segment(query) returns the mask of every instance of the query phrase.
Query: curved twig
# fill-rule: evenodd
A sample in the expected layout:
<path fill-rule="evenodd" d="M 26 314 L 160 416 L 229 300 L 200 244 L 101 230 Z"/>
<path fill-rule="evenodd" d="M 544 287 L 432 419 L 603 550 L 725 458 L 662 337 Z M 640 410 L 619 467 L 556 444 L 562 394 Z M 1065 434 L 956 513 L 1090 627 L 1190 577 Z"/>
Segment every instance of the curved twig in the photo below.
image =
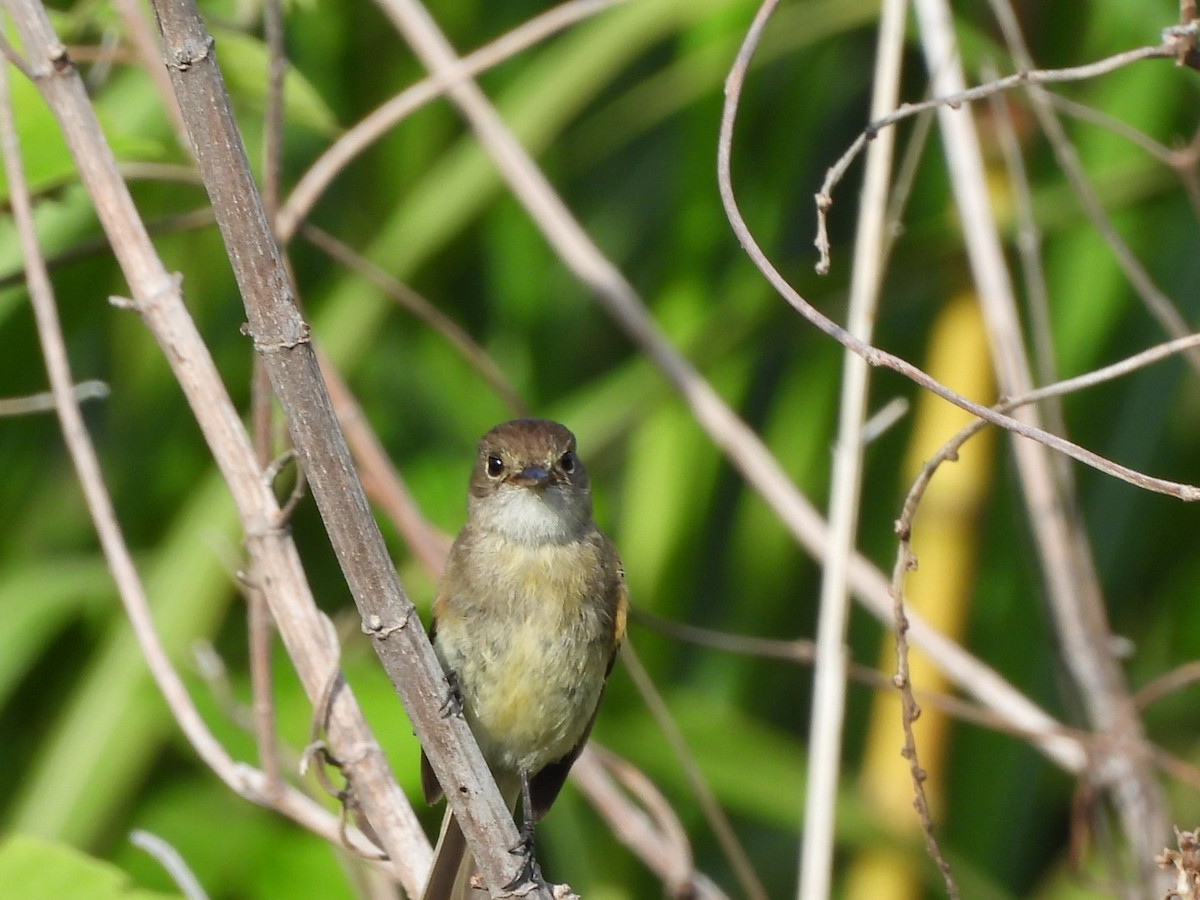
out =
<path fill-rule="evenodd" d="M 808 303 L 775 268 L 756 241 L 741 214 L 733 191 L 730 170 L 732 136 L 745 75 L 765 23 L 762 11 L 772 9 L 776 0 L 767 0 L 748 32 L 727 80 L 718 147 L 718 184 L 727 216 L 737 237 L 747 254 L 778 293 L 806 319 L 826 334 L 862 357 L 871 365 L 889 368 L 920 386 L 977 417 L 1047 446 L 1099 471 L 1138 487 L 1189 502 L 1200 500 L 1200 487 L 1154 477 L 1117 463 L 1059 436 L 1020 421 L 960 395 L 904 359 L 859 340 Z M 914 104 L 913 111 L 925 108 L 927 104 Z"/>

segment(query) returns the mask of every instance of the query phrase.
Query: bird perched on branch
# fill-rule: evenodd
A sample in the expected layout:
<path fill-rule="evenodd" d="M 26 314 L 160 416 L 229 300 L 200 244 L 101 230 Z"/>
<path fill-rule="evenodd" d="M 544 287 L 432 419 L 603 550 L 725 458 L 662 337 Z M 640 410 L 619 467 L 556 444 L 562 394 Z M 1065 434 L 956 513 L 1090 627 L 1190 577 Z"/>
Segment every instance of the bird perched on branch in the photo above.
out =
<path fill-rule="evenodd" d="M 459 705 L 511 811 L 521 799 L 523 851 L 527 853 L 524 879 L 541 879 L 532 850 L 533 825 L 548 811 L 588 736 L 625 629 L 627 594 L 617 550 L 594 524 L 588 476 L 576 452 L 576 437 L 564 426 L 547 420 L 521 419 L 499 425 L 481 438 L 468 493 L 468 520 L 452 547 L 434 601 L 430 636 L 451 688 L 453 708 Z M 455 900 L 484 896 L 473 888 L 474 863 L 454 814 L 447 808 L 424 900 Z M 440 800 L 443 790 L 423 752 L 420 773 L 427 802 Z"/>

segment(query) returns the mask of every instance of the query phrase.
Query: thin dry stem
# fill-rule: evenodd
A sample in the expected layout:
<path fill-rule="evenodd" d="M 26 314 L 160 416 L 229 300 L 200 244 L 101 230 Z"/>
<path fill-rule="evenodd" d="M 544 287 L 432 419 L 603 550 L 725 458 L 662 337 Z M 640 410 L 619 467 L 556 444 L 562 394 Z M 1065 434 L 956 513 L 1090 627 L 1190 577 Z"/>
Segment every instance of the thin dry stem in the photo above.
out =
<path fill-rule="evenodd" d="M 484 380 L 516 417 L 528 415 L 528 407 L 501 369 L 478 342 L 465 330 L 423 296 L 379 267 L 327 232 L 310 224 L 301 227 L 302 236 L 332 259 L 369 281 L 399 305 L 441 335 Z"/>
<path fill-rule="evenodd" d="M 1102 593 L 1081 518 L 1072 497 L 1056 479 L 1054 458 L 1039 444 L 1018 441 L 1013 446 L 1020 483 L 1046 587 L 1046 595 L 1065 661 L 1091 726 L 1100 733 L 1107 751 L 1102 765 L 1091 770 L 1114 803 L 1124 833 L 1137 859 L 1149 861 L 1155 833 L 1164 826 L 1162 795 L 1141 749 L 1142 727 L 1132 704 L 1124 674 L 1109 650 L 1112 640 Z M 1004 394 L 1024 394 L 1033 386 L 1012 285 L 992 210 L 982 154 L 970 111 L 938 107 L 938 115 L 954 197 L 988 335 L 997 380 Z M 961 92 L 965 84 L 950 5 L 944 0 L 914 0 L 922 47 L 938 94 Z M 1040 428 L 1038 410 L 1024 406 L 1014 418 Z M 1146 861 L 1141 867 L 1140 884 L 1153 884 L 1156 875 Z"/>
<path fill-rule="evenodd" d="M 924 466 L 907 494 L 896 527 L 898 550 L 893 572 L 892 592 L 894 599 L 895 630 L 897 638 L 897 668 L 894 684 L 901 692 L 904 739 L 903 755 L 909 760 L 915 795 L 914 804 L 921 818 L 927 841 L 932 840 L 932 826 L 923 787 L 925 776 L 919 765 L 912 726 L 921 711 L 908 675 L 907 616 L 904 599 L 904 582 L 907 574 L 916 564 L 911 549 L 913 521 L 921 500 L 935 473 L 944 462 L 956 460 L 963 445 L 990 424 L 983 420 L 977 419 L 960 429 Z M 1019 398 L 1001 402 L 997 407 L 1008 410 L 1062 396 L 1123 376 L 1175 354 L 1181 353 L 1200 342 L 1200 335 L 1184 341 L 1176 341 L 1150 348 L 1107 367 L 1033 391 Z M 1176 678 L 1154 682 L 1134 699 L 1140 708 L 1173 689 L 1200 677 L 1197 670 L 1185 667 Z M 1179 766 L 1163 766 L 1175 774 L 1179 772 Z"/>
<path fill-rule="evenodd" d="M 1098 126 L 1132 143 L 1173 171 L 1180 180 L 1186 192 L 1195 215 L 1200 217 L 1200 174 L 1196 172 L 1198 157 L 1195 138 L 1186 145 L 1176 148 L 1169 147 L 1155 140 L 1144 132 L 1102 111 L 1051 92 L 1044 92 L 1044 96 L 1056 110 L 1084 122 Z"/>
<path fill-rule="evenodd" d="M 1154 679 L 1138 690 L 1134 697 L 1135 702 L 1140 709 L 1145 709 L 1173 693 L 1180 691 L 1200 681 L 1200 662 L 1193 661 L 1184 664 Z"/>
<path fill-rule="evenodd" d="M 1036 441 L 1109 475 L 1138 487 L 1190 502 L 1200 499 L 1200 487 L 1154 477 L 1114 462 L 1074 443 L 1044 430 L 998 413 L 993 409 L 961 396 L 902 358 L 860 341 L 813 307 L 787 282 L 770 261 L 754 238 L 740 212 L 732 187 L 730 169 L 732 134 L 745 75 L 753 45 L 744 44 L 726 82 L 726 96 L 718 148 L 718 179 L 727 216 L 739 241 L 751 259 L 779 294 L 803 316 L 823 332 L 861 356 L 872 366 L 883 366 L 897 372 L 916 384 L 972 414 L 1022 436 Z"/>
<path fill-rule="evenodd" d="M 1054 351 L 1048 292 L 1041 256 L 1041 233 L 1034 215 L 1032 195 L 1019 140 L 1016 133 L 1005 93 L 1001 92 L 989 98 L 993 121 L 1007 170 L 1017 231 L 1015 243 L 1020 258 L 1026 298 L 1029 310 L 1034 364 L 1038 383 L 1048 384 L 1058 380 Z M 1066 433 L 1060 403 L 1047 403 L 1042 406 L 1051 428 L 1058 433 Z M 987 66 L 984 70 L 985 80 L 995 80 L 994 68 Z M 1070 471 L 1063 465 L 1059 473 L 1061 477 Z"/>
<path fill-rule="evenodd" d="M 299 226 L 336 177 L 358 156 L 404 119 L 428 103 L 442 96 L 452 88 L 520 53 L 557 32 L 625 0 L 570 0 L 546 11 L 393 97 L 344 133 L 312 164 L 297 184 L 280 210 L 276 223 L 277 233 L 282 244 L 289 243 Z"/>
<path fill-rule="evenodd" d="M 701 428 L 778 517 L 793 538 L 815 558 L 823 559 L 828 541 L 828 527 L 811 503 L 800 493 L 758 435 L 740 419 L 692 365 L 665 338 L 634 289 L 591 240 L 479 90 L 465 83 L 450 91 L 450 98 L 463 112 L 509 186 L 565 265 L 596 297 L 681 396 Z M 949 679 L 1018 729 L 1045 736 L 1035 741 L 1037 748 L 1069 771 L 1078 772 L 1086 763 L 1086 755 L 1076 740 L 1060 731 L 1058 723 L 984 663 L 913 615 L 910 633 L 914 641 L 947 675 Z M 457 60 L 447 41 L 421 7 L 407 0 L 387 0 L 386 8 L 432 70 L 451 69 Z M 857 553 L 850 565 L 850 582 L 856 595 L 877 619 L 890 625 L 892 614 L 888 583 L 876 567 Z"/>
<path fill-rule="evenodd" d="M 896 111 L 871 122 L 827 172 L 820 191 L 815 195 L 818 233 L 815 244 L 821 253 L 815 270 L 820 274 L 826 274 L 830 266 L 826 219 L 828 211 L 833 205 L 833 190 L 869 142 L 873 141 L 880 131 L 927 110 L 943 107 L 954 109 L 1004 91 L 1030 85 L 1088 80 L 1145 59 L 1171 58 L 1175 52 L 1172 44 L 1165 41 L 1159 45 L 1142 47 L 1120 53 L 1084 66 L 1045 70 L 1023 70 L 1006 77 L 969 89 L 957 91 L 920 102 L 902 104 Z"/>
<path fill-rule="evenodd" d="M 812 665 L 816 655 L 815 643 L 805 639 L 779 639 L 733 634 L 673 621 L 637 609 L 631 611 L 631 620 L 667 637 L 694 645 L 765 660 L 774 660 L 799 665 Z M 960 721 L 1035 743 L 1049 736 L 1046 732 L 1030 732 L 1013 728 L 1010 722 L 979 705 L 946 693 L 925 691 L 914 685 L 912 689 L 918 702 L 936 708 Z M 877 670 L 847 658 L 847 678 L 872 690 L 891 691 L 896 690 L 894 681 Z M 1082 744 L 1090 738 L 1087 733 L 1060 727 L 1053 732 L 1055 736 L 1068 735 Z"/>
<path fill-rule="evenodd" d="M 665 895 L 669 898 L 694 898 L 698 900 L 726 900 L 727 894 L 694 867 L 686 835 L 668 803 L 645 776 L 629 764 L 592 743 L 587 746 L 572 769 L 571 778 L 609 825 L 616 837 L 637 854 L 663 882 Z M 610 774 L 619 779 L 622 785 L 642 803 L 640 808 L 629 800 L 613 781 Z"/>
<path fill-rule="evenodd" d="M 846 685 L 845 641 L 851 603 L 847 587 L 849 562 L 856 545 L 865 449 L 864 437 L 870 367 L 861 357 L 846 349 L 843 353 L 842 384 L 829 504 L 830 545 L 822 572 L 809 744 L 809 780 L 805 800 L 799 873 L 799 896 L 811 900 L 825 900 L 831 889 Z M 872 144 L 868 154 L 866 177 L 860 198 L 847 326 L 850 334 L 866 345 L 872 342 L 876 313 L 886 262 L 886 218 L 889 175 L 893 159 L 894 132 L 888 131 Z M 871 109 L 874 116 L 894 107 L 898 98 L 906 7 L 904 0 L 890 0 L 884 4 L 879 26 Z M 761 32 L 775 5 L 766 2 L 750 28 Z"/>
<path fill-rule="evenodd" d="M 25 396 L 0 399 L 0 418 L 28 415 L 53 411 L 56 407 L 54 395 L 48 391 Z M 88 380 L 76 384 L 73 389 L 73 396 L 77 402 L 106 399 L 110 393 L 108 385 L 104 382 L 96 380 Z"/>
<path fill-rule="evenodd" d="M 630 643 L 626 641 L 621 650 L 622 661 L 655 721 L 665 736 L 701 809 L 723 852 L 732 867 L 745 894 L 754 900 L 765 900 L 767 894 L 722 807 L 706 781 L 682 733 L 674 721 L 666 704 Z"/>
<path fill-rule="evenodd" d="M 1182 337 L 1192 330 L 1174 303 L 1157 285 L 1119 233 L 1092 186 L 1062 124 L 1047 97 L 1047 92 L 1036 84 L 1030 84 L 1028 92 L 1035 115 L 1053 150 L 1059 164 L 1093 227 L 1109 247 L 1112 254 L 1128 281 L 1151 314 L 1169 337 Z M 1015 15 L 1006 0 L 989 0 L 1015 61 L 1021 67 L 1032 67 L 1033 61 Z M 1169 35 L 1164 34 L 1164 42 L 1160 47 L 1168 57 L 1175 56 L 1176 48 Z M 1188 361 L 1194 370 L 1200 371 L 1200 351 L 1187 354 Z"/>
<path fill-rule="evenodd" d="M 208 895 L 177 849 L 163 839 L 149 832 L 139 829 L 131 832 L 129 837 L 132 844 L 152 856 L 166 871 L 187 900 L 208 900 Z"/>
<path fill-rule="evenodd" d="M 26 59 L 16 50 L 8 40 L 6 32 L 0 28 L 0 54 L 23 75 L 28 79 L 32 81 L 34 77 Z"/>
<path fill-rule="evenodd" d="M 335 817 L 300 792 L 288 787 L 273 797 L 269 781 L 263 773 L 233 760 L 204 723 L 163 647 L 154 626 L 147 597 L 116 518 L 93 445 L 85 427 L 72 384 L 70 369 L 49 277 L 34 230 L 31 204 L 20 161 L 8 95 L 6 66 L 0 65 L 0 139 L 13 212 L 20 236 L 32 302 L 43 353 L 64 438 L 76 470 L 105 557 L 148 668 L 182 732 L 202 760 L 234 791 L 252 802 L 271 807 L 330 841 L 339 835 Z M 374 849 L 357 831 L 351 835 L 351 845 L 361 853 Z"/>

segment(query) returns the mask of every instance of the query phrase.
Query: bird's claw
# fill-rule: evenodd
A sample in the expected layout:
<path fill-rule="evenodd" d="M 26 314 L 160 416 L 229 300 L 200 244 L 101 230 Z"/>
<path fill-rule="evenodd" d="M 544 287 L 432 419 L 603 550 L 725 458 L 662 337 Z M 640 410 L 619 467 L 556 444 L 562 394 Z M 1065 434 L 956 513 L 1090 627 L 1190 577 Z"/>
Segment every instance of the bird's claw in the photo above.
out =
<path fill-rule="evenodd" d="M 522 893 L 518 889 L 527 886 L 538 891 L 549 890 L 533 852 L 533 836 L 530 829 L 529 833 L 523 826 L 521 842 L 509 851 L 514 855 L 520 855 L 523 859 L 523 864 L 517 876 L 508 884 L 503 889 L 506 894 Z"/>
<path fill-rule="evenodd" d="M 462 715 L 464 704 L 463 697 L 456 672 L 448 672 L 445 676 L 448 688 L 446 697 L 439 709 L 444 719 Z"/>

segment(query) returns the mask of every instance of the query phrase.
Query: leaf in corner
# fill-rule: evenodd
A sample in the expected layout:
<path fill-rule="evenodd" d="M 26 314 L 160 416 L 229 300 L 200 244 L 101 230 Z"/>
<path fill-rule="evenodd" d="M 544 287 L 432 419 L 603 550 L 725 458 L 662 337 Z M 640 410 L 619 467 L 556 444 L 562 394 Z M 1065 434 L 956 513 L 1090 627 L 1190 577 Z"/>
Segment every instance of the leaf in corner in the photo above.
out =
<path fill-rule="evenodd" d="M 4 886 L 5 896 L 19 897 L 23 900 L 59 900 L 70 897 L 74 900 L 178 900 L 179 894 L 166 894 L 143 889 L 133 884 L 126 873 L 112 864 L 92 857 L 70 846 L 22 834 L 12 834 L 0 842 L 0 885 Z"/>

